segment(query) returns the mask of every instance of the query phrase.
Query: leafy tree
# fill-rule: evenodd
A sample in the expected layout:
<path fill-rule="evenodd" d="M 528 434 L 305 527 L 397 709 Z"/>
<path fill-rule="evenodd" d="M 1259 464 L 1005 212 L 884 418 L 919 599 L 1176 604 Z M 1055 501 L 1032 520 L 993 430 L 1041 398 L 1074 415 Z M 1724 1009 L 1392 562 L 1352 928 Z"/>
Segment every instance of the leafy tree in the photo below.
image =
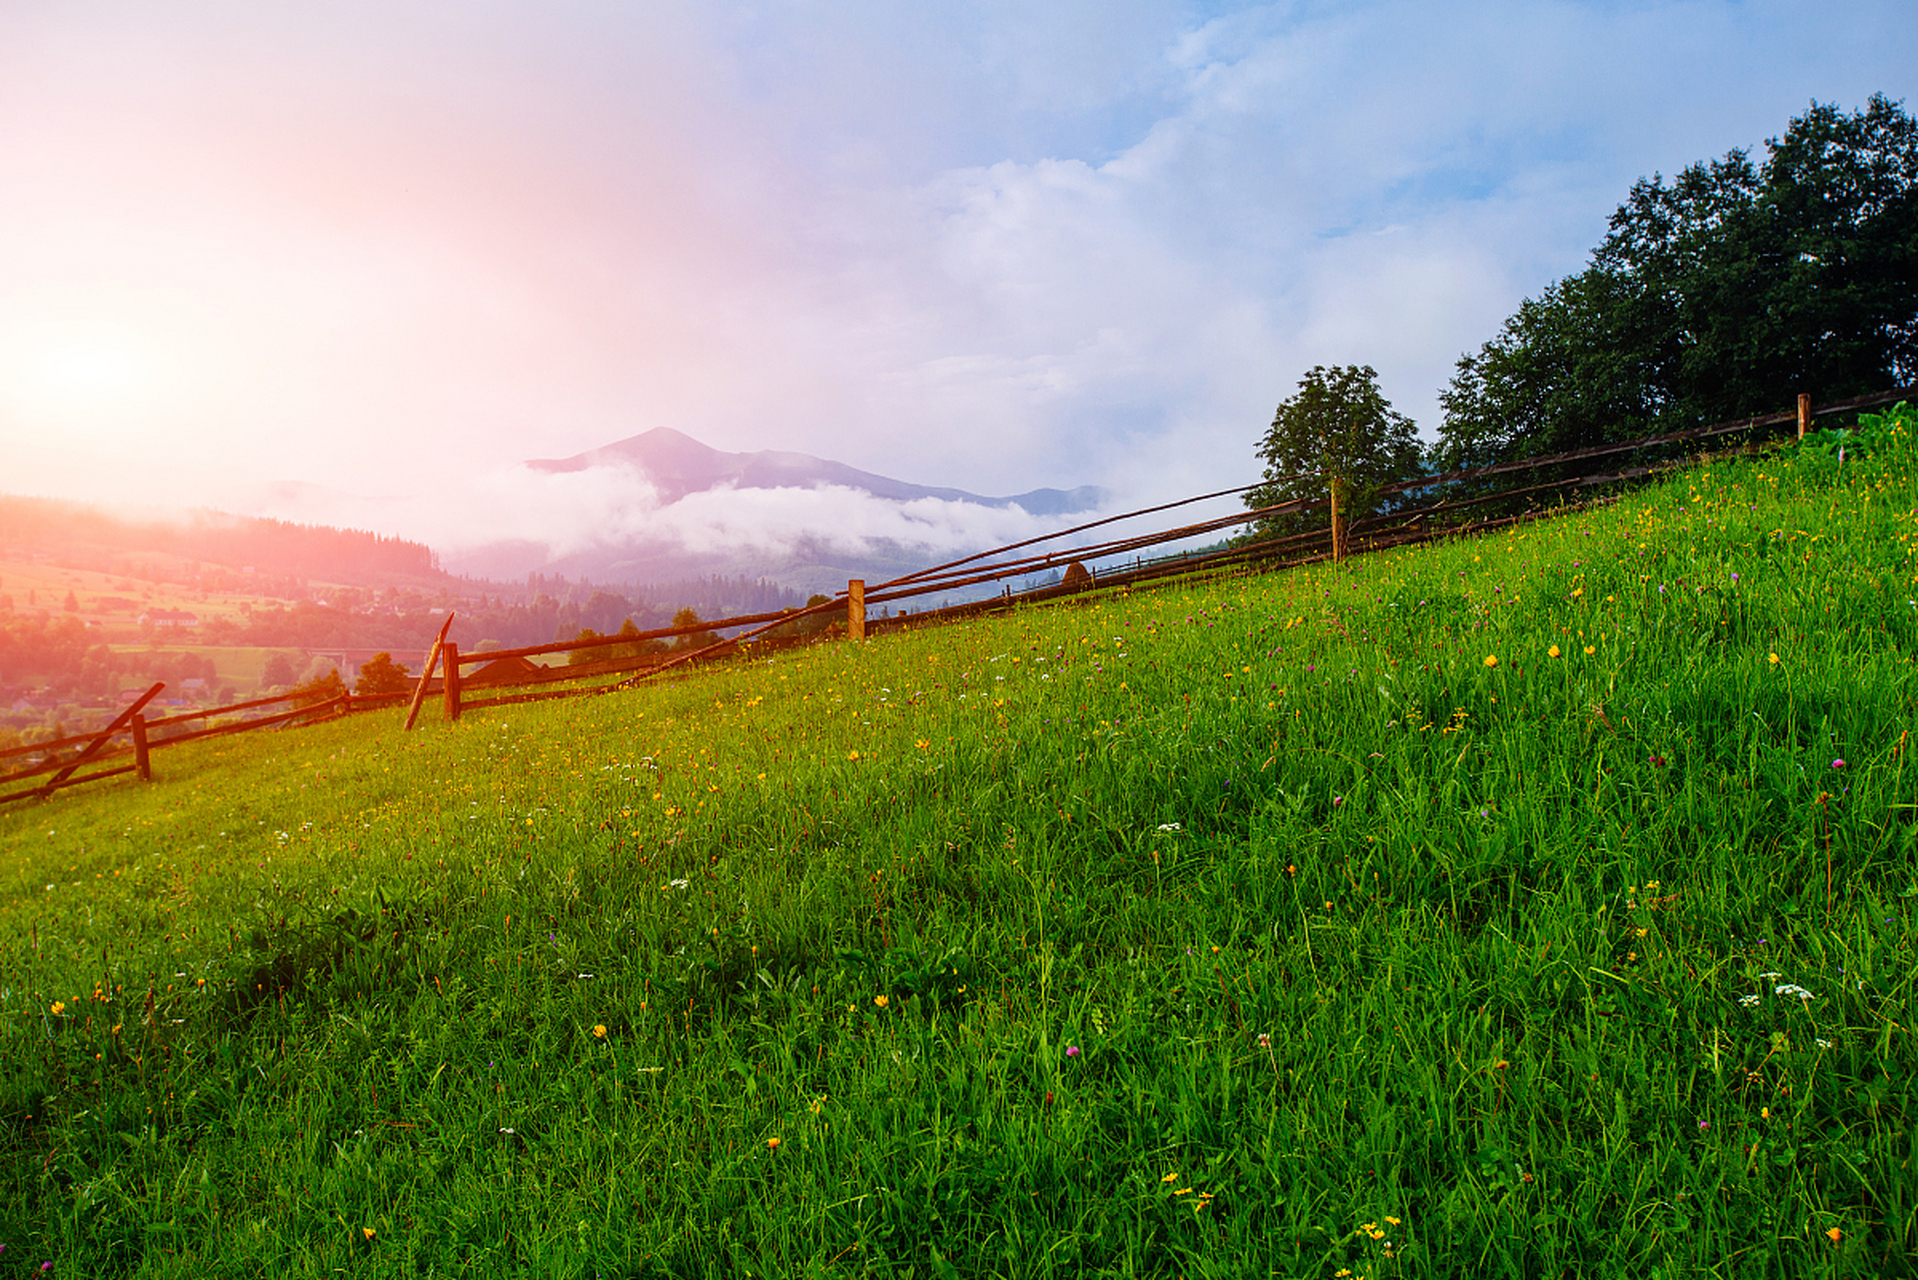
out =
<path fill-rule="evenodd" d="M 572 666 L 584 665 L 604 660 L 607 655 L 603 649 L 577 649 L 567 652 L 567 665 Z M 574 642 L 583 642 L 600 638 L 600 633 L 592 628 L 580 628 L 573 638 Z"/>
<path fill-rule="evenodd" d="M 640 634 L 640 629 L 631 617 L 627 617 L 616 634 L 626 637 L 636 637 L 629 643 L 612 647 L 612 655 L 623 660 L 666 651 L 667 647 L 665 642 L 657 638 L 637 639 Z"/>
<path fill-rule="evenodd" d="M 1446 393 L 1437 459 L 1442 468 L 1483 464 L 1504 456 L 1547 453 L 1790 407 L 1801 390 L 1824 400 L 1881 390 L 1918 379 L 1918 123 L 1883 95 L 1873 95 L 1864 110 L 1850 114 L 1817 103 L 1768 143 L 1765 163 L 1756 167 L 1743 150 L 1691 166 L 1669 182 L 1657 176 L 1636 182 L 1587 269 L 1528 301 L 1476 355 L 1464 356 Z"/>
<path fill-rule="evenodd" d="M 676 638 L 675 647 L 680 650 L 688 650 L 704 648 L 718 643 L 720 638 L 712 631 L 697 631 Z M 703 621 L 693 607 L 687 606 L 678 610 L 672 620 L 672 627 L 679 628 L 696 626 Z"/>
<path fill-rule="evenodd" d="M 346 687 L 337 669 L 329 665 L 323 671 L 295 686 L 290 692 L 298 705 L 305 706 L 330 700 L 346 693 Z"/>
<path fill-rule="evenodd" d="M 360 665 L 353 692 L 357 695 L 372 695 L 408 692 L 412 684 L 406 665 L 394 663 L 389 652 L 380 652 L 367 662 Z"/>
<path fill-rule="evenodd" d="M 1331 477 L 1341 480 L 1341 511 L 1353 519 L 1375 507 L 1378 487 L 1417 475 L 1421 465 L 1421 451 L 1412 420 L 1394 410 L 1378 388 L 1376 371 L 1368 366 L 1313 367 L 1301 380 L 1296 394 L 1279 405 L 1273 422 L 1256 451 L 1264 463 L 1264 482 L 1245 496 L 1246 505 L 1254 509 L 1297 499 L 1315 501 L 1326 497 Z M 1329 525 L 1329 512 L 1323 508 L 1308 515 L 1261 520 L 1252 536 L 1263 536 Z"/>
<path fill-rule="evenodd" d="M 260 682 L 263 687 L 280 687 L 292 684 L 296 676 L 290 660 L 284 653 L 275 653 L 269 656 L 264 666 Z"/>

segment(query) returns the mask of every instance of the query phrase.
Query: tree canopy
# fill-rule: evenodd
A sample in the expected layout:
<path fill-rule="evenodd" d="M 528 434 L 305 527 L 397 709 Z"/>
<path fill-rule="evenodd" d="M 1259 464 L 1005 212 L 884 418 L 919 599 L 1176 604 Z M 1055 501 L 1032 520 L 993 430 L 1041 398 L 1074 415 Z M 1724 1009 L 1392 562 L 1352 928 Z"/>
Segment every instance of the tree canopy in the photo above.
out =
<path fill-rule="evenodd" d="M 395 663 L 389 652 L 380 652 L 359 667 L 359 672 L 353 691 L 357 695 L 374 695 L 407 692 L 412 686 L 408 668 L 403 664 Z"/>
<path fill-rule="evenodd" d="M 1272 425 L 1256 449 L 1264 464 L 1264 482 L 1245 496 L 1247 506 L 1255 509 L 1297 499 L 1316 500 L 1326 497 L 1329 477 L 1339 476 L 1345 484 L 1342 501 L 1354 517 L 1368 509 L 1379 486 L 1416 475 L 1421 468 L 1421 450 L 1411 419 L 1393 409 L 1379 390 L 1376 371 L 1368 366 L 1316 366 L 1301 378 L 1297 392 L 1278 406 Z M 1261 521 L 1256 534 L 1271 534 L 1328 523 L 1329 513 L 1308 518 L 1290 517 Z"/>
<path fill-rule="evenodd" d="M 1891 100 L 1877 94 L 1855 114 L 1817 103 L 1768 143 L 1762 168 L 1741 151 L 1693 165 L 1668 183 L 1658 175 L 1636 182 L 1586 269 L 1528 300 L 1477 353 L 1464 356 L 1441 400 L 1445 413 L 1435 460 L 1445 469 L 1571 449 L 1790 407 L 1801 390 L 1822 400 L 1886 389 L 1918 378 L 1918 124 Z"/>

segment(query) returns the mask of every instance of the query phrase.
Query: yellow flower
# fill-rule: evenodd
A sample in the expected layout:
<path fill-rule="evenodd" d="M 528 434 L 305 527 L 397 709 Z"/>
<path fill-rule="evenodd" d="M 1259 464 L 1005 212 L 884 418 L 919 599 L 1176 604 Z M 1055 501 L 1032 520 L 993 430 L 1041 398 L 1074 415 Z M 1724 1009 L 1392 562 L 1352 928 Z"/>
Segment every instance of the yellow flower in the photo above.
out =
<path fill-rule="evenodd" d="M 1561 656 L 1561 651 L 1558 646 L 1553 645 L 1548 648 L 1548 656 L 1555 659 Z"/>
<path fill-rule="evenodd" d="M 874 1004 L 881 1008 L 886 1008 L 889 1004 L 889 996 L 882 994 L 874 997 Z"/>
<path fill-rule="evenodd" d="M 925 750 L 929 748 L 930 744 L 929 740 L 921 738 L 915 742 L 915 747 L 920 750 Z"/>
<path fill-rule="evenodd" d="M 1778 656 L 1775 652 L 1770 653 L 1768 658 L 1769 664 L 1774 666 L 1778 664 L 1780 660 Z"/>
<path fill-rule="evenodd" d="M 371 1227 L 363 1227 L 362 1230 L 364 1238 L 370 1241 L 375 1237 L 376 1233 L 375 1229 Z"/>
<path fill-rule="evenodd" d="M 1839 1228 L 1833 1227 L 1825 1233 L 1827 1237 L 1834 1245 L 1841 1241 L 1843 1234 Z"/>
<path fill-rule="evenodd" d="M 766 1145 L 769 1150 L 776 1151 L 780 1145 L 780 1139 L 777 1137 L 771 1137 L 766 1140 Z"/>
<path fill-rule="evenodd" d="M 851 750 L 846 757 L 849 761 L 856 761 L 859 757 L 859 752 L 856 750 Z"/>
<path fill-rule="evenodd" d="M 608 1033 L 607 1027 L 603 1024 L 596 1024 L 593 1029 L 593 1033 L 596 1038 L 605 1038 Z"/>
<path fill-rule="evenodd" d="M 1176 1181 L 1179 1174 L 1175 1171 L 1167 1174 L 1161 1179 L 1162 1183 L 1170 1183 Z"/>
<path fill-rule="evenodd" d="M 1494 668 L 1499 664 L 1496 655 L 1487 655 L 1483 661 L 1483 665 L 1488 668 Z"/>
<path fill-rule="evenodd" d="M 1401 1219 L 1389 1215 L 1384 1218 L 1384 1221 L 1393 1227 L 1398 1227 L 1402 1225 Z"/>
<path fill-rule="evenodd" d="M 63 1014 L 65 1010 L 65 1003 L 60 1001 L 54 1001 L 51 1006 L 51 1011 L 53 1015 L 58 1016 Z"/>
<path fill-rule="evenodd" d="M 1595 646 L 1589 645 L 1584 646 L 1584 653 L 1589 656 L 1595 653 Z"/>

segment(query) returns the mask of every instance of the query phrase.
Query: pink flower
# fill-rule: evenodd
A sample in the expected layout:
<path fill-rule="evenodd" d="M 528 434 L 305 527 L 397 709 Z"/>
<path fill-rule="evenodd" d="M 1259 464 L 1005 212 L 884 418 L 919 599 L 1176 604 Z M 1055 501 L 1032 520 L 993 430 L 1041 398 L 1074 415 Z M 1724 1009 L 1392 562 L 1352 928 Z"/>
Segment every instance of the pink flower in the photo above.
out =
<path fill-rule="evenodd" d="M 1074 1045 L 1066 1047 L 1065 1052 L 1066 1056 L 1070 1058 L 1079 1056 L 1081 1051 L 1078 1046 Z"/>

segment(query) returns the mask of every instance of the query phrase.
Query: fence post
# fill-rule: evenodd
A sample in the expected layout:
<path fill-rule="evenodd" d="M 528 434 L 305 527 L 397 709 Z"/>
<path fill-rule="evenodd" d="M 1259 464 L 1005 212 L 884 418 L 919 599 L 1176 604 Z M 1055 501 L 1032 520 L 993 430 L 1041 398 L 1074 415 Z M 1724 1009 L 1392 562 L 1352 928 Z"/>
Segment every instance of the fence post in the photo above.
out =
<path fill-rule="evenodd" d="M 442 646 L 442 657 L 444 668 L 443 720 L 454 723 L 460 719 L 461 688 L 459 670 L 459 651 L 456 643 L 449 641 Z"/>
<path fill-rule="evenodd" d="M 403 726 L 405 732 L 413 729 L 427 692 L 428 685 L 442 653 L 446 638 L 455 615 L 450 613 L 430 648 L 422 675 L 411 700 Z"/>
<path fill-rule="evenodd" d="M 140 780 L 150 782 L 152 777 L 151 773 L 145 716 L 141 713 L 135 713 L 130 722 L 135 753 L 136 772 Z"/>
<path fill-rule="evenodd" d="M 1797 438 L 1802 442 L 1807 431 L 1810 419 L 1810 397 L 1808 393 L 1799 393 L 1797 400 Z"/>
<path fill-rule="evenodd" d="M 854 579 L 848 583 L 848 636 L 850 640 L 859 641 L 864 639 L 865 629 L 864 580 Z"/>
<path fill-rule="evenodd" d="M 1331 556 L 1335 562 L 1341 560 L 1344 554 L 1344 544 L 1343 529 L 1339 504 L 1340 477 L 1334 475 L 1330 480 L 1331 536 Z"/>

